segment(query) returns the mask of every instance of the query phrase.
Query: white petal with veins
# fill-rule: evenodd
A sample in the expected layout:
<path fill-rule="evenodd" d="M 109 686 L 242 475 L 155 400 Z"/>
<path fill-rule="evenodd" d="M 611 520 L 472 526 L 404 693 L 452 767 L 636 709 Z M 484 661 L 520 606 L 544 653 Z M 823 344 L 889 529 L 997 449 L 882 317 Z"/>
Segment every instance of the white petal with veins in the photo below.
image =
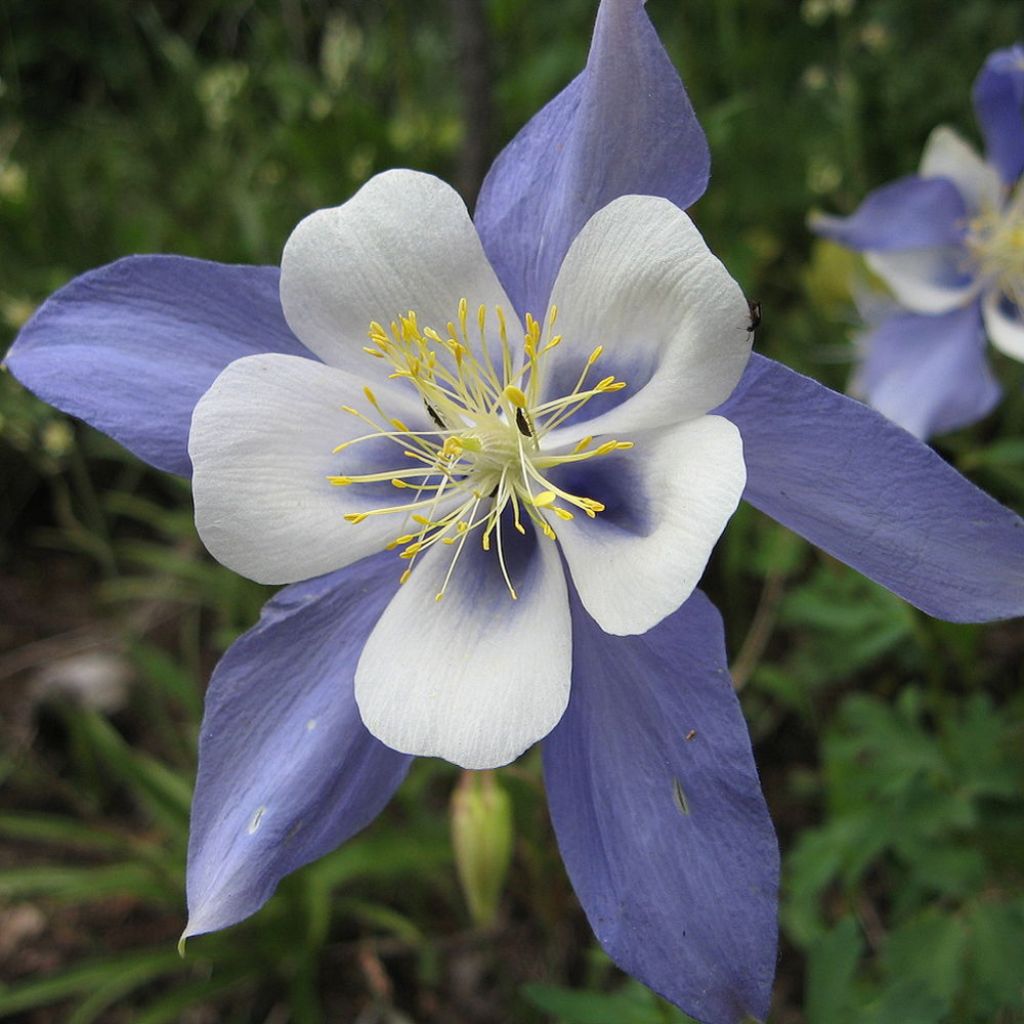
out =
<path fill-rule="evenodd" d="M 628 384 L 620 404 L 602 415 L 588 410 L 550 444 L 587 434 L 620 433 L 690 419 L 704 414 L 728 398 L 743 372 L 751 350 L 750 311 L 741 291 L 719 260 L 712 255 L 690 218 L 667 200 L 646 196 L 620 197 L 593 216 L 570 247 L 555 284 L 551 302 L 560 310 L 556 329 L 563 339 L 557 351 L 559 365 L 573 376 L 598 344 L 602 346 L 601 373 L 612 372 Z M 560 372 L 544 384 L 545 396 L 565 387 L 565 374 Z"/>
<path fill-rule="evenodd" d="M 509 762 L 554 728 L 568 703 L 571 660 L 571 628 L 566 583 L 555 544 L 543 538 L 528 540 L 511 533 L 505 540 L 511 577 L 520 597 L 512 601 L 493 552 L 484 552 L 476 535 L 472 535 L 442 600 L 436 600 L 454 555 L 454 546 L 435 546 L 422 559 L 385 611 L 365 645 L 355 676 L 356 699 L 366 728 L 388 746 L 406 753 L 441 757 L 467 768 L 492 768 Z M 527 558 L 517 557 L 517 550 L 536 544 Z"/>
<path fill-rule="evenodd" d="M 462 199 L 450 186 L 434 176 L 408 170 L 392 170 L 373 177 L 344 205 L 313 212 L 298 225 L 287 242 L 282 259 L 281 297 L 286 319 L 301 341 L 327 363 L 365 375 L 368 360 L 363 350 L 372 320 L 387 326 L 392 319 L 415 309 L 421 324 L 442 332 L 454 317 L 461 297 L 489 307 L 502 306 L 510 322 L 518 324 L 513 310 L 487 259 Z"/>
<path fill-rule="evenodd" d="M 608 512 L 591 520 L 580 516 L 558 526 L 558 537 L 574 583 L 584 606 L 605 632 L 620 635 L 644 633 L 676 609 L 690 596 L 728 519 L 736 509 L 746 481 L 740 433 L 732 423 L 720 416 L 706 416 L 664 430 L 635 436 L 635 449 L 611 458 L 620 460 L 623 479 L 616 509 L 600 487 L 600 479 L 595 472 L 593 497 L 610 502 Z M 600 472 L 605 476 L 616 471 L 614 465 L 603 465 Z"/>
<path fill-rule="evenodd" d="M 278 354 L 261 354 L 234 361 L 222 372 L 194 410 L 189 440 L 197 530 L 215 559 L 242 575 L 263 583 L 286 583 L 311 578 L 341 567 L 382 549 L 398 530 L 394 516 L 374 517 L 356 525 L 342 518 L 380 504 L 379 492 L 367 493 L 352 487 L 332 487 L 327 478 L 339 472 L 339 456 L 331 453 L 337 444 L 368 432 L 368 425 L 340 408 L 362 398 L 362 381 L 343 371 L 304 358 Z M 410 400 L 393 403 L 394 415 L 407 417 L 413 425 L 423 418 L 423 410 Z M 350 450 L 359 458 L 371 453 L 356 446 Z"/>

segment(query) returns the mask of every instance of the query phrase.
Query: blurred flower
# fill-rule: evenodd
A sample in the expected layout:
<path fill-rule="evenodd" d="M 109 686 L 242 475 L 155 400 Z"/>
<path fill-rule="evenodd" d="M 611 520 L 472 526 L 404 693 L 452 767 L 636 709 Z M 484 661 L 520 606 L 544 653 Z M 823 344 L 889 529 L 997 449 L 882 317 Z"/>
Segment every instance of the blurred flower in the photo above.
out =
<path fill-rule="evenodd" d="M 810 222 L 816 232 L 865 253 L 868 265 L 891 289 L 899 305 L 861 340 L 862 363 L 854 382 L 854 390 L 900 425 L 921 438 L 971 424 L 986 415 L 999 400 L 1000 391 L 984 353 L 984 335 L 1004 354 L 1024 361 L 1024 124 L 1024 47 L 1017 46 L 991 54 L 974 84 L 974 102 L 988 157 L 984 160 L 949 127 L 935 128 L 926 145 L 918 174 L 875 190 L 849 218 L 815 215 Z"/>
<path fill-rule="evenodd" d="M 27 176 L 24 168 L 17 163 L 0 161 L 0 198 L 13 203 L 20 203 L 25 197 L 27 186 Z"/>
<path fill-rule="evenodd" d="M 1020 519 L 978 491 L 924 445 L 871 410 L 755 354 L 727 399 L 748 351 L 749 325 L 737 291 L 682 213 L 707 187 L 710 154 L 687 96 L 639 0 L 602 0 L 587 68 L 522 130 L 490 168 L 471 224 L 449 190 L 431 177 L 401 171 L 378 176 L 341 208 L 312 215 L 289 240 L 282 272 L 162 256 L 127 258 L 69 283 L 22 330 L 7 363 L 40 396 L 105 430 L 155 466 L 188 476 L 194 469 L 199 528 L 219 557 L 263 579 L 306 579 L 284 588 L 218 664 L 208 692 L 190 842 L 188 935 L 230 926 L 260 908 L 285 874 L 336 847 L 377 815 L 405 774 L 410 758 L 373 737 L 362 717 L 403 750 L 440 751 L 465 763 L 498 763 L 541 734 L 550 811 L 569 876 L 600 942 L 618 964 L 707 1024 L 766 1017 L 775 963 L 778 851 L 728 670 L 720 616 L 698 589 L 683 601 L 734 498 L 738 450 L 727 441 L 718 467 L 679 428 L 731 419 L 742 437 L 746 500 L 931 614 L 962 622 L 1008 617 L 1024 611 L 1024 530 Z M 439 503 L 409 540 L 372 514 L 409 489 L 379 453 L 394 442 L 451 472 L 428 478 Z M 545 403 L 585 393 L 590 357 L 599 345 L 612 382 L 630 385 L 563 408 L 588 419 L 555 424 Z M 456 568 L 442 556 L 507 494 L 495 551 L 468 542 Z M 541 421 L 554 457 L 618 442 L 602 456 L 549 467 L 533 448 Z M 450 486 L 481 507 L 446 524 L 441 503 Z M 423 559 L 400 588 L 391 542 Z M 497 307 L 526 341 L 506 359 Z M 397 379 L 365 383 L 369 346 Z M 726 482 L 710 517 L 701 511 L 713 490 L 692 477 L 698 471 Z M 547 510 L 580 511 L 567 494 L 599 502 L 572 521 Z M 359 414 L 372 419 L 371 439 L 350 444 Z M 558 535 L 569 573 L 565 577 L 541 522 Z M 553 484 L 524 496 L 531 468 Z M 517 532 L 512 492 L 534 531 Z"/>

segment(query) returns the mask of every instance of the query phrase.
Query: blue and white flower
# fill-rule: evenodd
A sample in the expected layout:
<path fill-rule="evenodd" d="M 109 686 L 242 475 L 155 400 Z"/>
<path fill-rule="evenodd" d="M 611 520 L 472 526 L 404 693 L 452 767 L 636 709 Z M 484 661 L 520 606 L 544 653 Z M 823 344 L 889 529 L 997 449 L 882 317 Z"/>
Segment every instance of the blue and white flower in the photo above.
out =
<path fill-rule="evenodd" d="M 104 430 L 156 467 L 194 478 L 198 530 L 218 559 L 262 581 L 290 582 L 219 662 L 207 695 L 189 851 L 189 935 L 226 927 L 257 911 L 287 873 L 335 848 L 373 819 L 402 781 L 412 752 L 440 754 L 465 765 L 502 764 L 541 736 L 550 811 L 569 876 L 600 942 L 618 964 L 707 1024 L 766 1018 L 775 966 L 778 853 L 740 708 L 730 683 L 720 616 L 694 584 L 739 496 L 931 614 L 964 622 L 1024 613 L 1024 522 L 975 488 L 925 446 L 872 410 L 749 351 L 748 313 L 739 291 L 682 212 L 705 191 L 709 162 L 704 132 L 639 0 L 602 0 L 587 69 L 526 126 L 492 166 L 471 223 L 459 200 L 435 178 L 400 170 L 376 177 L 344 206 L 311 215 L 288 241 L 281 271 L 161 256 L 128 258 L 75 279 L 44 304 L 8 353 L 7 366 L 39 396 Z"/>
<path fill-rule="evenodd" d="M 593 216 L 570 246 L 552 289 L 549 312 L 519 318 L 490 265 L 462 199 L 439 179 L 409 171 L 392 171 L 374 178 L 346 204 L 303 220 L 285 247 L 280 285 L 284 315 L 296 335 L 319 360 L 269 352 L 236 360 L 223 371 L 195 408 L 189 440 L 197 527 L 210 552 L 228 567 L 264 583 L 290 583 L 329 573 L 386 549 L 392 551 L 395 594 L 366 639 L 355 673 L 355 694 L 363 721 L 376 738 L 404 753 L 439 756 L 468 768 L 506 764 L 553 729 L 569 701 L 572 654 L 568 576 L 583 609 L 606 634 L 644 634 L 689 599 L 746 482 L 739 431 L 728 420 L 707 414 L 731 394 L 750 356 L 749 310 L 739 288 L 708 250 L 687 216 L 662 197 L 622 196 Z"/>
<path fill-rule="evenodd" d="M 935 128 L 925 147 L 918 173 L 873 191 L 850 217 L 815 216 L 810 223 L 818 233 L 865 253 L 867 264 L 891 288 L 896 304 L 860 342 L 863 361 L 852 388 L 875 407 L 920 438 L 975 423 L 993 408 L 1002 394 L 985 354 L 985 334 L 997 349 L 1016 360 L 1024 358 L 1024 80 L 1024 48 L 1019 45 L 991 54 L 974 85 L 975 112 L 986 143 L 985 159 L 949 127 Z"/>

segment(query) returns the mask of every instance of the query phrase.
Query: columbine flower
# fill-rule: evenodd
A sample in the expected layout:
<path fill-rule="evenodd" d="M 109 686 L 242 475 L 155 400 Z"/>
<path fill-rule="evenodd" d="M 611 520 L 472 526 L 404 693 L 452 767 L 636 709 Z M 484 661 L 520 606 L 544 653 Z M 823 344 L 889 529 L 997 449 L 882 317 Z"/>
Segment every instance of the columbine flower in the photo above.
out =
<path fill-rule="evenodd" d="M 386 549 L 395 553 L 379 570 L 396 592 L 366 638 L 355 672 L 355 694 L 363 722 L 376 737 L 401 752 L 441 756 L 464 767 L 487 768 L 507 763 L 555 727 L 569 701 L 572 627 L 564 560 L 577 598 L 604 633 L 645 634 L 690 597 L 722 528 L 739 501 L 745 478 L 738 430 L 725 419 L 706 414 L 730 395 L 750 355 L 749 310 L 737 285 L 707 249 L 687 216 L 663 198 L 620 197 L 589 220 L 566 254 L 545 314 L 519 318 L 487 260 L 464 204 L 450 187 L 427 175 L 394 170 L 372 180 L 342 207 L 313 214 L 300 224 L 283 251 L 281 297 L 287 322 L 320 362 L 285 354 L 254 355 L 231 362 L 196 407 L 189 440 L 198 532 L 223 564 L 264 583 L 290 583 L 330 572 Z"/>
<path fill-rule="evenodd" d="M 890 286 L 898 304 L 861 341 L 862 364 L 852 387 L 875 407 L 920 438 L 975 423 L 994 407 L 1001 393 L 985 355 L 985 332 L 997 350 L 1024 361 L 1024 93 L 1024 48 L 1020 45 L 991 54 L 974 84 L 974 109 L 986 143 L 986 161 L 950 128 L 938 127 L 928 139 L 918 173 L 872 192 L 850 217 L 815 216 L 810 222 L 814 230 L 849 247 L 865 252 L 868 265 Z"/>
<path fill-rule="evenodd" d="M 724 405 L 748 348 L 737 291 L 683 217 L 653 195 L 684 209 L 703 194 L 709 169 L 705 137 L 639 0 L 602 0 L 587 69 L 528 124 L 492 166 L 474 216 L 486 261 L 451 193 L 431 178 L 399 172 L 377 178 L 345 206 L 313 215 L 288 243 L 283 272 L 164 257 L 129 258 L 76 279 L 50 299 L 21 333 L 7 362 L 42 397 L 100 427 L 156 466 L 187 476 L 195 463 L 199 529 L 220 558 L 262 579 L 312 578 L 284 588 L 219 663 L 208 692 L 190 842 L 188 935 L 225 927 L 258 910 L 285 874 L 334 848 L 374 818 L 404 776 L 410 757 L 374 739 L 359 713 L 400 749 L 441 750 L 467 762 L 496 763 L 544 732 L 544 768 L 552 819 L 573 885 L 602 945 L 621 966 L 708 1024 L 766 1016 L 775 961 L 778 856 L 741 712 L 729 681 L 719 614 L 698 590 L 682 604 L 742 482 L 733 422 L 742 437 L 746 500 L 933 615 L 961 621 L 1007 617 L 1024 612 L 1024 523 L 971 485 L 926 447 L 873 411 L 755 354 Z M 476 695 L 488 704 L 472 724 L 464 713 Z M 433 194 L 431 203 L 404 202 L 417 188 Z"/>

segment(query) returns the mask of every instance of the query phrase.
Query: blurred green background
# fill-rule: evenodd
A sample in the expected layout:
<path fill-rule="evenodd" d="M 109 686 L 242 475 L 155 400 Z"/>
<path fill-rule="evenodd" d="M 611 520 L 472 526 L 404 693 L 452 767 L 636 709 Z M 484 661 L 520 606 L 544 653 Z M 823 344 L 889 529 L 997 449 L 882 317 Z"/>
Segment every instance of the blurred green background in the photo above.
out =
<path fill-rule="evenodd" d="M 613 969 L 597 949 L 564 875 L 546 814 L 537 751 L 497 775 L 515 816 L 511 866 L 494 923 L 475 925 L 461 890 L 449 836 L 449 803 L 458 770 L 423 760 L 381 820 L 338 853 L 290 878 L 260 915 L 227 933 L 194 940 L 179 960 L 187 813 L 203 687 L 216 658 L 255 618 L 270 590 L 236 578 L 206 557 L 193 531 L 187 485 L 145 468 L 111 442 L 35 401 L 5 373 L 0 393 L 0 1018 L 33 1022 L 247 1022 L 676 1024 L 686 1019 Z M 597 0 L 357 0 L 330 4 L 320 0 L 0 0 L 0 339 L 5 344 L 49 292 L 79 272 L 131 252 L 178 252 L 224 261 L 276 263 L 290 228 L 311 209 L 342 202 L 372 173 L 397 165 L 436 172 L 473 196 L 483 165 L 584 63 Z M 745 507 L 729 525 L 704 582 L 725 616 L 732 662 L 785 857 L 781 948 L 772 1024 L 1005 1024 L 1024 1020 L 1024 631 L 1020 623 L 960 628 L 931 620 Z M 649 11 L 686 81 L 713 148 L 712 186 L 694 212 L 710 243 L 765 312 L 758 348 L 841 389 L 851 366 L 850 256 L 812 241 L 803 225 L 812 206 L 846 213 L 869 188 L 913 169 L 930 128 L 948 122 L 976 141 L 968 88 L 988 51 L 1024 38 L 1024 6 L 1000 0 L 650 0 Z M 939 451 L 1006 504 L 1024 509 L 1024 367 L 994 357 L 1009 398 L 977 428 L 938 440 Z"/>

